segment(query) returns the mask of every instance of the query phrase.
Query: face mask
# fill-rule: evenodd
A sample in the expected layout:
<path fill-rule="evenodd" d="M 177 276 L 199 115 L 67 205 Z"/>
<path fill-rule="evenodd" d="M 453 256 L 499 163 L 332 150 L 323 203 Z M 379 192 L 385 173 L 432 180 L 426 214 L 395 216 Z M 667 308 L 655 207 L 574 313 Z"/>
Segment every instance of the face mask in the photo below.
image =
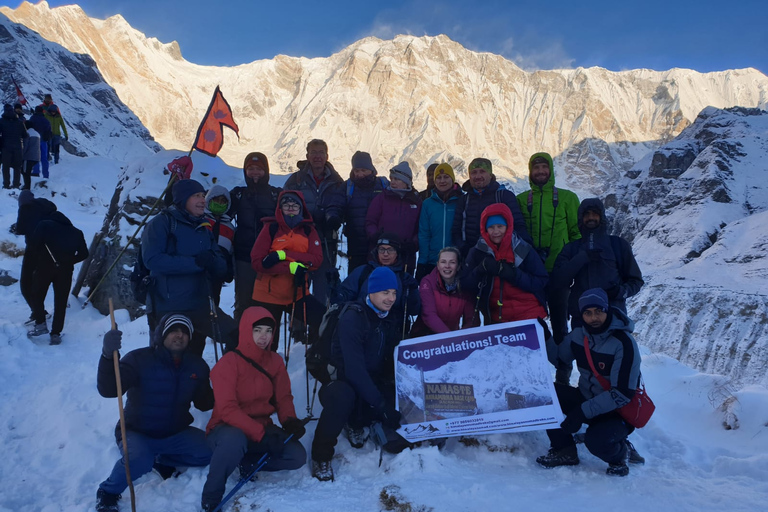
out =
<path fill-rule="evenodd" d="M 211 213 L 215 215 L 221 215 L 225 213 L 228 209 L 229 205 L 227 204 L 222 204 L 214 202 L 210 202 L 208 206 Z"/>

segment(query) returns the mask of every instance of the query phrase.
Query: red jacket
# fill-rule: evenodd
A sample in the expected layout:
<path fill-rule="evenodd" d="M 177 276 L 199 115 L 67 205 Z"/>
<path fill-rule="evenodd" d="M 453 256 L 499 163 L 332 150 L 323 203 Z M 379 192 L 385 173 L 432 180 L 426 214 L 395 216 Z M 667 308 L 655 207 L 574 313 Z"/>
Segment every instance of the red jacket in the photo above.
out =
<path fill-rule="evenodd" d="M 250 307 L 244 311 L 239 324 L 239 340 L 238 349 L 242 354 L 256 362 L 272 376 L 272 381 L 239 355 L 231 351 L 226 353 L 214 367 L 210 374 L 215 400 L 212 416 L 206 428 L 207 433 L 220 424 L 226 424 L 242 430 L 250 441 L 258 442 L 262 439 L 266 426 L 272 424 L 270 417 L 276 411 L 281 424 L 289 417 L 296 417 L 290 381 L 285 365 L 281 357 L 276 353 L 258 348 L 253 340 L 252 327 L 255 322 L 266 317 L 272 318 L 268 311 L 261 307 Z"/>
<path fill-rule="evenodd" d="M 264 225 L 251 251 L 251 261 L 253 269 L 257 272 L 252 297 L 256 301 L 274 304 L 286 305 L 303 298 L 303 291 L 299 288 L 294 298 L 294 277 L 290 271 L 290 262 L 300 262 L 307 266 L 310 271 L 320 267 L 324 258 L 320 240 L 300 191 L 282 191 L 278 197 L 278 206 L 275 213 L 275 217 L 262 219 Z M 286 223 L 279 205 L 281 197 L 288 192 L 298 195 L 302 202 L 303 220 L 291 230 Z M 262 261 L 269 253 L 278 250 L 286 251 L 286 259 L 269 268 L 262 267 Z M 276 231 L 270 226 L 276 223 L 278 227 Z"/>
<path fill-rule="evenodd" d="M 421 336 L 434 333 L 444 333 L 459 330 L 461 321 L 463 318 L 463 328 L 479 326 L 479 313 L 473 324 L 474 308 L 474 298 L 467 293 L 456 291 L 450 293 L 446 290 L 443 280 L 439 275 L 437 268 L 422 279 L 419 288 L 421 300 L 421 313 L 415 323 L 411 332 L 412 336 Z"/>
<path fill-rule="evenodd" d="M 525 290 L 498 277 L 493 277 L 488 306 L 493 323 L 508 322 L 536 318 L 544 318 L 548 315 L 542 303 L 534 293 Z M 502 203 L 497 203 L 489 206 L 482 212 L 480 225 L 481 237 L 493 253 L 496 260 L 515 264 L 515 254 L 513 247 L 513 240 L 514 220 L 509 207 Z M 486 228 L 487 218 L 494 215 L 502 215 L 509 226 L 499 246 L 492 242 Z M 522 273 L 528 270 L 519 264 L 516 264 L 518 272 Z M 529 259 L 533 260 L 539 257 L 535 254 L 529 254 Z"/>

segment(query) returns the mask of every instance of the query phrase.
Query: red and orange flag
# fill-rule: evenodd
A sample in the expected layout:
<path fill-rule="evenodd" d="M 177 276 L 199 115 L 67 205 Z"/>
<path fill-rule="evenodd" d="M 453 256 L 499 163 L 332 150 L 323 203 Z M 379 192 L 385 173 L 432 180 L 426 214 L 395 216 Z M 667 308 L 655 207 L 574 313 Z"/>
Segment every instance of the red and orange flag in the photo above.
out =
<path fill-rule="evenodd" d="M 13 77 L 12 75 L 11 77 L 16 90 L 17 98 L 17 102 L 22 105 L 26 105 L 27 101 L 20 88 Z"/>
<path fill-rule="evenodd" d="M 232 129 L 239 136 L 239 129 L 233 118 L 231 109 L 217 85 L 211 103 L 203 120 L 198 130 L 193 148 L 210 156 L 216 156 L 223 145 L 223 127 L 226 126 Z"/>

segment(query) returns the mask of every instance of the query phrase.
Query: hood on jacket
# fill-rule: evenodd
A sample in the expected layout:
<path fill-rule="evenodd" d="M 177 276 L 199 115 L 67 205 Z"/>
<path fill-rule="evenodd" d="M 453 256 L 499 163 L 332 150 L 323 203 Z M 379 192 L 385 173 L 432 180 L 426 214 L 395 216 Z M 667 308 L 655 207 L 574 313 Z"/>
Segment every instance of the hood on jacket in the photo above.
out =
<path fill-rule="evenodd" d="M 480 228 L 481 238 L 485 243 L 493 252 L 497 260 L 505 260 L 509 262 L 514 262 L 515 260 L 513 245 L 514 220 L 511 211 L 508 206 L 502 203 L 494 203 L 485 208 L 481 215 Z M 490 216 L 498 215 L 504 218 L 507 224 L 507 229 L 501 242 L 498 247 L 492 242 L 486 228 L 486 222 Z"/>
<path fill-rule="evenodd" d="M 599 198 L 587 198 L 582 201 L 579 206 L 577 215 L 579 231 L 582 233 L 582 237 L 585 237 L 591 233 L 602 234 L 607 232 L 607 225 L 605 213 L 605 208 L 602 202 Z M 589 210 L 600 212 L 600 223 L 595 230 L 590 230 L 583 225 L 583 219 L 584 213 Z"/>
<path fill-rule="evenodd" d="M 550 176 L 548 181 L 541 189 L 549 189 L 553 188 L 555 183 L 554 170 L 553 160 L 550 154 L 544 152 L 540 152 L 532 155 L 529 160 L 528 164 L 529 174 L 529 183 L 533 189 L 539 185 L 534 184 L 530 178 L 530 174 L 534 160 L 540 157 L 545 159 L 548 163 L 550 172 Z"/>
<path fill-rule="evenodd" d="M 302 207 L 302 215 L 303 219 L 301 223 L 305 223 L 307 222 L 312 223 L 313 221 L 311 214 L 308 209 L 304 198 L 302 192 L 294 190 L 282 190 L 278 196 L 276 209 L 274 218 L 280 225 L 289 230 L 291 229 L 286 222 L 282 212 L 281 205 L 280 207 L 281 200 L 285 194 L 289 194 L 297 196 L 301 203 Z M 263 219 L 265 222 L 271 219 Z"/>
<path fill-rule="evenodd" d="M 274 322 L 274 318 L 265 308 L 257 306 L 253 306 L 246 309 L 242 314 L 239 325 L 238 349 L 245 355 L 255 360 L 266 351 L 258 347 L 253 341 L 253 325 L 261 319 L 268 318 Z"/>
<path fill-rule="evenodd" d="M 223 196 L 226 198 L 228 205 L 231 205 L 231 199 L 229 191 L 224 187 L 220 185 L 215 184 L 211 188 L 207 193 L 205 197 L 206 205 L 206 209 L 210 212 L 209 204 L 213 198 Z"/>
<path fill-rule="evenodd" d="M 196 193 L 205 192 L 204 186 L 195 180 L 189 179 L 187 180 L 180 180 L 173 184 L 172 191 L 173 202 L 180 211 L 186 211 L 186 203 L 188 199 Z"/>
<path fill-rule="evenodd" d="M 250 152 L 245 158 L 243 164 L 243 174 L 247 187 L 251 187 L 268 185 L 270 177 L 269 163 L 267 158 L 262 152 Z M 248 177 L 245 170 L 248 164 L 254 160 L 262 163 L 265 169 L 265 175 L 257 184 L 252 179 Z"/>

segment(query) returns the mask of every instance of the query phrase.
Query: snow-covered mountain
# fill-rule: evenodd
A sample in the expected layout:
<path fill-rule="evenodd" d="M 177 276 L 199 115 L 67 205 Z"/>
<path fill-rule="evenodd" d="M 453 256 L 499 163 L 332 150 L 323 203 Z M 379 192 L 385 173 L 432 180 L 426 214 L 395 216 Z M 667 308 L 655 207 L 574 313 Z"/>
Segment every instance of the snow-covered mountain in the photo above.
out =
<path fill-rule="evenodd" d="M 59 106 L 68 129 L 70 143 L 64 142 L 63 150 L 83 156 L 99 155 L 124 160 L 134 155 L 150 154 L 161 149 L 153 140 L 148 131 L 130 109 L 119 98 L 112 87 L 105 81 L 95 63 L 88 54 L 74 54 L 57 44 L 45 40 L 37 33 L 19 24 L 11 22 L 0 13 L 0 73 L 4 78 L 3 103 L 16 103 L 16 94 L 9 76 L 15 78 L 27 99 L 30 110 L 43 101 L 44 94 L 51 92 L 55 102 Z"/>
<path fill-rule="evenodd" d="M 636 319 L 640 342 L 658 351 L 671 355 L 699 370 L 730 376 L 738 384 L 756 383 L 768 386 L 768 236 L 768 112 L 755 109 L 734 108 L 723 110 L 707 108 L 674 140 L 644 158 L 623 177 L 615 194 L 606 198 L 610 213 L 615 213 L 614 230 L 633 241 L 633 248 L 647 279 L 641 293 L 630 302 L 632 318 Z"/>
<path fill-rule="evenodd" d="M 753 68 L 705 74 L 682 69 L 664 71 L 638 70 L 614 72 L 598 68 L 526 72 L 498 55 L 472 52 L 444 36 L 430 37 L 399 36 L 389 42 L 368 37 L 327 58 L 310 59 L 282 56 L 234 67 L 199 66 L 184 60 L 178 45 L 143 36 L 118 15 L 102 20 L 90 18 L 76 5 L 51 9 L 45 1 L 34 5 L 24 2 L 17 9 L 1 8 L 0 12 L 74 52 L 91 54 L 105 78 L 163 146 L 187 151 L 215 86 L 220 85 L 241 128 L 239 144 L 231 133 L 220 156 L 231 165 L 239 166 L 243 155 L 254 148 L 265 152 L 284 174 L 293 169 L 309 138 L 318 137 L 329 141 L 331 159 L 345 175 L 354 150 L 369 150 L 381 171 L 401 160 L 409 160 L 423 182 L 423 169 L 434 160 L 448 160 L 462 173 L 468 160 L 481 154 L 492 158 L 503 177 L 525 176 L 528 155 L 544 149 L 552 154 L 571 188 L 598 196 L 611 189 L 612 183 L 646 153 L 680 133 L 704 107 L 738 106 L 765 108 L 768 103 L 768 77 Z"/>

